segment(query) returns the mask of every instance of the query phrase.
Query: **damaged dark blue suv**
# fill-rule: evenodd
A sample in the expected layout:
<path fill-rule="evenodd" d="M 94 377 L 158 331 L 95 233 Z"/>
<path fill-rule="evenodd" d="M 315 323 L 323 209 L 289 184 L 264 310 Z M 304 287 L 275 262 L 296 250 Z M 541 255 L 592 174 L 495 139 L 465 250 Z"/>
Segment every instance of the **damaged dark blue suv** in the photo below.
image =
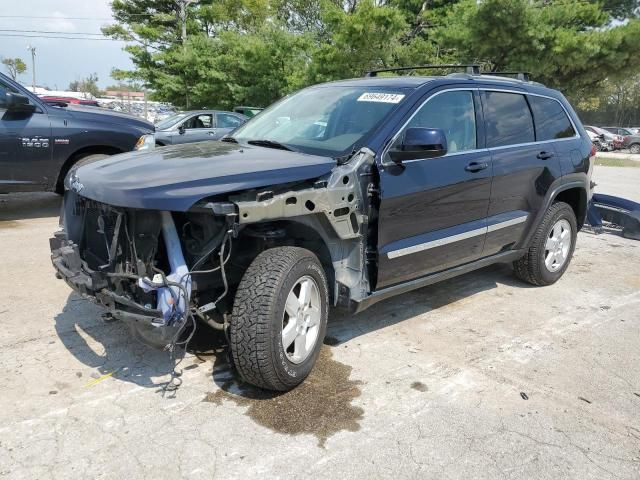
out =
<path fill-rule="evenodd" d="M 78 292 L 104 305 L 112 316 L 127 323 L 137 337 L 157 346 L 175 345 L 201 323 L 226 332 L 234 364 L 245 380 L 266 389 L 289 390 L 304 380 L 318 357 L 331 304 L 357 312 L 383 299 L 497 262 L 512 262 L 516 276 L 535 285 L 551 285 L 566 271 L 586 214 L 594 152 L 590 140 L 573 110 L 562 94 L 527 79 L 482 75 L 474 68 L 467 72 L 438 77 L 381 77 L 377 75 L 313 86 L 284 98 L 221 141 L 203 142 L 121 155 L 82 166 L 67 180 L 62 227 L 51 240 L 52 260 L 59 276 Z"/>

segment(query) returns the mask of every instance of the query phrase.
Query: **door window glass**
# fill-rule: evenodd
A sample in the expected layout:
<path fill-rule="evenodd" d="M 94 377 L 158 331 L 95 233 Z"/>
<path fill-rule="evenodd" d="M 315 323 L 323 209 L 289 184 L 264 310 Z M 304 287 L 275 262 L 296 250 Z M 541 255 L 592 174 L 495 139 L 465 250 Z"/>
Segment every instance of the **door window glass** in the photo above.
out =
<path fill-rule="evenodd" d="M 201 115 L 197 115 L 185 121 L 183 125 L 185 129 L 199 129 L 212 128 L 212 114 L 203 114 Z"/>
<path fill-rule="evenodd" d="M 575 131 L 566 113 L 560 104 L 555 100 L 548 98 L 533 96 L 529 96 L 529 100 L 535 121 L 536 139 L 539 141 L 567 138 L 575 136 Z"/>
<path fill-rule="evenodd" d="M 234 128 L 242 124 L 244 122 L 240 118 L 229 114 L 220 113 L 216 115 L 217 125 L 218 128 Z"/>
<path fill-rule="evenodd" d="M 438 128 L 444 131 L 447 141 L 447 153 L 461 152 L 476 149 L 476 121 L 475 110 L 472 91 L 452 91 L 439 94 L 429 99 L 409 122 L 405 128 Z M 403 135 L 400 135 L 396 141 L 397 145 L 401 142 Z"/>
<path fill-rule="evenodd" d="M 488 91 L 485 94 L 486 103 L 485 108 L 485 119 L 487 135 L 487 148 L 535 142 L 533 119 L 525 97 L 520 94 Z"/>

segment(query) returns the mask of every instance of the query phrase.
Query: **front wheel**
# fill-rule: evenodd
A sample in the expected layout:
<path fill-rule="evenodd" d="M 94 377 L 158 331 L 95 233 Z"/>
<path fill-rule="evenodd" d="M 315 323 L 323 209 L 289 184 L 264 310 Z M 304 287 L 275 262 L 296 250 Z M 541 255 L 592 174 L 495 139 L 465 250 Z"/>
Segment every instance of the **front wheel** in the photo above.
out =
<path fill-rule="evenodd" d="M 237 289 L 229 329 L 230 348 L 234 364 L 245 381 L 262 388 L 279 391 L 287 391 L 299 385 L 309 374 L 318 357 L 326 331 L 328 312 L 328 286 L 325 272 L 317 257 L 310 251 L 295 247 L 277 247 L 265 251 L 257 256 L 245 273 Z"/>
<path fill-rule="evenodd" d="M 562 276 L 568 267 L 574 251 L 577 234 L 577 223 L 575 214 L 571 206 L 563 202 L 556 202 L 548 209 L 536 231 L 530 246 L 526 254 L 514 263 L 514 272 L 517 277 L 531 284 L 541 286 L 553 284 Z"/>
<path fill-rule="evenodd" d="M 55 194 L 56 193 L 61 195 L 64 194 L 64 183 L 67 176 L 81 166 L 99 160 L 103 159 L 108 157 L 110 155 L 104 154 L 90 154 L 88 155 L 80 156 L 76 158 L 72 164 L 64 171 L 58 180 L 55 190 Z"/>
<path fill-rule="evenodd" d="M 640 154 L 640 144 L 633 144 L 629 147 L 630 153 L 635 154 Z"/>

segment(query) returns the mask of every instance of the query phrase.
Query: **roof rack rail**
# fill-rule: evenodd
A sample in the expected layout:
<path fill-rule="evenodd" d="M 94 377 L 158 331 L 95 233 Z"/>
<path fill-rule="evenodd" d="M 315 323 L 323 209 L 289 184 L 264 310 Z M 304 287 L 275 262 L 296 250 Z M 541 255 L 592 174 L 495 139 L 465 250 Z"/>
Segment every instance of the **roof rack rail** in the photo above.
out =
<path fill-rule="evenodd" d="M 376 77 L 378 73 L 387 72 L 393 72 L 414 70 L 429 69 L 458 68 L 464 68 L 466 73 L 472 75 L 480 75 L 480 65 L 474 64 L 445 64 L 441 65 L 427 65 L 407 67 L 400 67 L 372 70 L 365 73 L 365 77 Z"/>
<path fill-rule="evenodd" d="M 504 71 L 502 72 L 482 72 L 482 75 L 491 75 L 500 76 L 511 75 L 515 75 L 517 79 L 525 82 L 529 82 L 530 81 L 529 72 L 509 71 Z"/>

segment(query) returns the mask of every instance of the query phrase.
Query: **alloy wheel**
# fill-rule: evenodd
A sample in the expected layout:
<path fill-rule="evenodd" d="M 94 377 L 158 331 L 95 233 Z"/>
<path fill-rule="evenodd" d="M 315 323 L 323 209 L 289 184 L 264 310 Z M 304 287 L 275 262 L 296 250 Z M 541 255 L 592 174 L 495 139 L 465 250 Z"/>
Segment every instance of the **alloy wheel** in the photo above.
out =
<path fill-rule="evenodd" d="M 295 364 L 302 363 L 314 349 L 319 336 L 321 313 L 322 308 L 319 289 L 314 279 L 309 276 L 302 276 L 294 285 L 286 299 L 282 325 L 282 344 L 288 360 Z"/>
<path fill-rule="evenodd" d="M 572 238 L 571 231 L 571 224 L 565 219 L 560 219 L 555 223 L 548 236 L 545 245 L 545 267 L 551 272 L 556 272 L 566 263 L 571 247 Z"/>

